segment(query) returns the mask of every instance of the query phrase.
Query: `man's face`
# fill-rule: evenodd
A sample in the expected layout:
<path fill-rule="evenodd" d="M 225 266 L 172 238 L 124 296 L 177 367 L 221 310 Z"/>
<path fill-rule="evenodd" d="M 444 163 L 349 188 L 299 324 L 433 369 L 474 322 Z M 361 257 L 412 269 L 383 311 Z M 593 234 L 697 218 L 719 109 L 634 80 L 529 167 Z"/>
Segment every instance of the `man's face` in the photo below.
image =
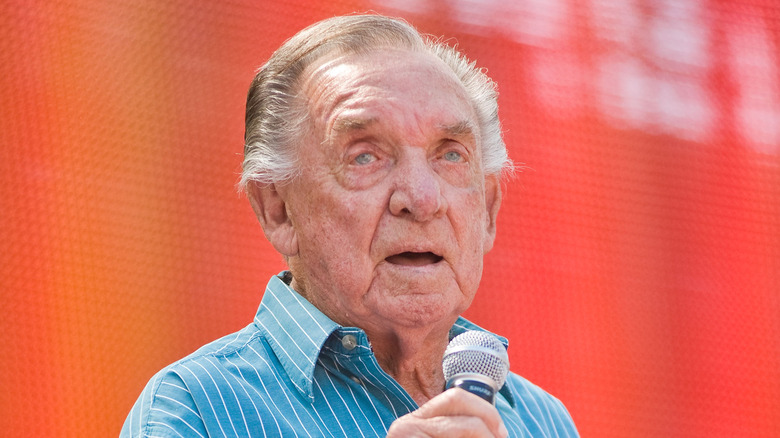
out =
<path fill-rule="evenodd" d="M 327 315 L 340 324 L 386 330 L 402 327 L 440 324 L 448 328 L 471 303 L 481 277 L 483 256 L 492 246 L 500 197 L 498 177 L 483 175 L 479 125 L 461 84 L 442 62 L 430 54 L 388 49 L 366 55 L 346 55 L 312 66 L 303 87 L 313 124 L 300 147 L 301 175 L 288 184 L 276 188 L 284 203 L 292 236 L 286 250 L 297 289 Z"/>

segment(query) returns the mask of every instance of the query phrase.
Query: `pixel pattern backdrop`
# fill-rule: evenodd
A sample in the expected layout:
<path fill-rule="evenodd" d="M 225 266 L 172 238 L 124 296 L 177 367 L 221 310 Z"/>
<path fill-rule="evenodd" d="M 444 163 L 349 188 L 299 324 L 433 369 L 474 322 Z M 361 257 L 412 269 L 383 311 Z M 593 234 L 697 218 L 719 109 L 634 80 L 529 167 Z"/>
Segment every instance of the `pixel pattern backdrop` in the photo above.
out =
<path fill-rule="evenodd" d="M 371 10 L 403 17 L 425 32 L 451 37 L 499 83 L 501 113 L 511 156 L 524 170 L 506 185 L 496 247 L 488 256 L 481 290 L 466 317 L 509 337 L 512 368 L 564 400 L 584 437 L 768 437 L 780 434 L 780 6 L 772 0 L 727 1 L 683 0 L 462 0 L 194 1 L 10 1 L 0 5 L 0 145 L 0 292 L 2 299 L 0 373 L 0 436 L 115 436 L 137 395 L 154 372 L 205 343 L 250 323 L 268 277 L 284 269 L 283 261 L 266 242 L 248 204 L 235 191 L 242 151 L 244 98 L 254 71 L 284 40 L 306 25 L 332 15 Z"/>

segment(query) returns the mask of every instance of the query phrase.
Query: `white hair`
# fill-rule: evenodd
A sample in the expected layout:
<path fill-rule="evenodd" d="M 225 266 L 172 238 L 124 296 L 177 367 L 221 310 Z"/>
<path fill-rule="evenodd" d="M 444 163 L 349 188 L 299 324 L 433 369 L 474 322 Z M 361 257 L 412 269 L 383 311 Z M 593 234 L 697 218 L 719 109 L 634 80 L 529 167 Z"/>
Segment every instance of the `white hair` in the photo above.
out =
<path fill-rule="evenodd" d="M 508 157 L 498 116 L 497 90 L 495 84 L 487 75 L 453 47 L 439 40 L 423 36 L 405 21 L 378 15 L 353 15 L 327 19 L 306 28 L 284 43 L 258 71 L 250 87 L 247 99 L 245 122 L 245 140 L 243 169 L 238 188 L 245 190 L 250 181 L 263 185 L 284 183 L 295 177 L 299 169 L 297 162 L 298 145 L 309 128 L 307 107 L 299 94 L 303 74 L 310 65 L 322 57 L 336 53 L 367 53 L 382 47 L 407 48 L 414 51 L 426 51 L 438 57 L 452 70 L 462 83 L 476 113 L 481 133 L 482 161 L 485 174 L 501 174 L 513 170 L 513 164 Z"/>

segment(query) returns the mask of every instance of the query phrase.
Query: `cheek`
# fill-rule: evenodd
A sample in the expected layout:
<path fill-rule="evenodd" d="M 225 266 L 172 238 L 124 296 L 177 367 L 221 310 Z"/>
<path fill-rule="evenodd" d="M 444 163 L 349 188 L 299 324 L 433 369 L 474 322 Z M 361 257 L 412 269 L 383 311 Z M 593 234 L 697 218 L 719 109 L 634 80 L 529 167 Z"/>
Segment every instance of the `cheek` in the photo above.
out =
<path fill-rule="evenodd" d="M 459 246 L 463 268 L 471 274 L 476 271 L 482 272 L 482 258 L 487 251 L 485 240 L 487 233 L 487 214 L 484 199 L 480 192 L 472 192 L 462 198 L 461 204 L 450 205 L 450 219 L 455 231 L 455 235 Z"/>
<path fill-rule="evenodd" d="M 301 239 L 300 245 L 304 247 L 311 244 L 317 248 L 309 248 L 316 254 L 336 255 L 338 258 L 354 260 L 367 253 L 373 237 L 380 212 L 365 199 L 350 193 L 334 191 L 334 195 L 318 197 L 310 200 L 303 214 L 305 217 L 298 227 Z"/>
<path fill-rule="evenodd" d="M 478 237 L 481 239 L 487 217 L 487 210 L 484 197 L 481 189 L 466 189 L 455 202 L 455 204 L 450 204 L 451 213 L 459 216 L 458 221 L 452 220 L 468 228 L 471 237 Z"/>

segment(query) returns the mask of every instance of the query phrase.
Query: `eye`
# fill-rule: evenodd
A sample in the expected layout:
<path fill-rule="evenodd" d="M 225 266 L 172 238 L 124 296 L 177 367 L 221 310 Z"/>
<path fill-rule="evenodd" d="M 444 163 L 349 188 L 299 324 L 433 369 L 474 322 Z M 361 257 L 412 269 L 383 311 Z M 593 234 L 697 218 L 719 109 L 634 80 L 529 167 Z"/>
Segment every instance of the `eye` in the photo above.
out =
<path fill-rule="evenodd" d="M 354 158 L 354 162 L 359 165 L 365 165 L 370 163 L 376 161 L 377 157 L 373 154 L 371 153 L 365 152 L 358 155 Z"/>
<path fill-rule="evenodd" d="M 446 161 L 453 162 L 461 162 L 463 159 L 463 155 L 456 151 L 447 151 L 443 156 L 443 157 Z"/>

